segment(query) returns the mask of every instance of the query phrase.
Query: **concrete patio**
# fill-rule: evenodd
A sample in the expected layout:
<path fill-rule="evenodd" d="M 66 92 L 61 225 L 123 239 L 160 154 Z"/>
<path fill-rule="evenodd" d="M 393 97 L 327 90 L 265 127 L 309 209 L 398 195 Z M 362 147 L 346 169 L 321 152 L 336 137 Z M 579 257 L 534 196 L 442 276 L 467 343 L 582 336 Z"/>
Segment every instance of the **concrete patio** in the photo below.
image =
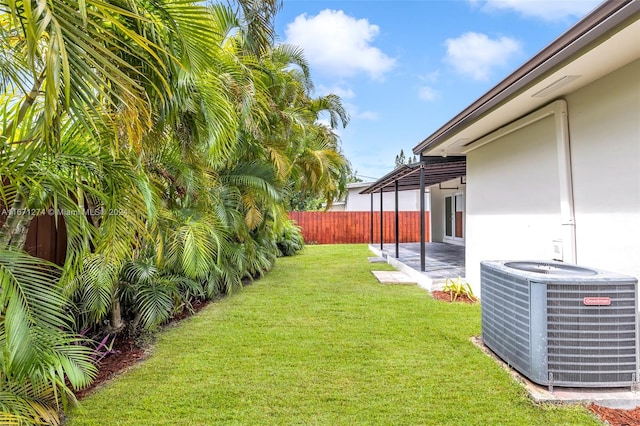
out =
<path fill-rule="evenodd" d="M 420 271 L 420 243 L 399 243 L 398 258 L 395 257 L 395 244 L 384 244 L 382 251 L 379 244 L 369 245 L 370 250 L 378 256 L 385 258 L 387 262 L 408 275 L 422 287 L 429 291 L 442 289 L 447 278 L 465 277 L 465 250 L 464 246 L 442 243 L 432 243 L 425 243 L 425 271 Z"/>

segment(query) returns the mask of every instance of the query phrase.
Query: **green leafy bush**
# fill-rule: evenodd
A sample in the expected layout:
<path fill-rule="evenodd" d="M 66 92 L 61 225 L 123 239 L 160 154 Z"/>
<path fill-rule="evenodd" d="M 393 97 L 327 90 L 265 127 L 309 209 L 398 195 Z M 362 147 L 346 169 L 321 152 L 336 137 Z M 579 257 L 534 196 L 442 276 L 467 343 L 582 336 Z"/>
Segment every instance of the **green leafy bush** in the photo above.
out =
<path fill-rule="evenodd" d="M 277 240 L 278 256 L 292 256 L 304 248 L 304 240 L 302 234 L 301 228 L 292 221 L 287 221 L 278 235 Z"/>

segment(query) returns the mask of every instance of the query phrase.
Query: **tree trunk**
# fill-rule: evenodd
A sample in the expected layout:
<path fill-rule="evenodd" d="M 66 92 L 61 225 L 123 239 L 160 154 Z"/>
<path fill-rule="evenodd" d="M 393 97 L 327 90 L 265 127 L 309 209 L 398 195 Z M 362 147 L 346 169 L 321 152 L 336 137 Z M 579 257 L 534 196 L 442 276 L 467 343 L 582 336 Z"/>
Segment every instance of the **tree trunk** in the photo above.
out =
<path fill-rule="evenodd" d="M 18 192 L 14 200 L 12 210 L 8 210 L 14 214 L 8 214 L 5 221 L 0 230 L 0 248 L 6 248 L 11 247 L 20 249 L 24 249 L 27 233 L 34 216 L 30 210 L 26 208 L 28 193 L 24 195 Z M 15 117 L 4 127 L 1 137 L 1 141 L 16 142 L 12 140 L 16 128 L 18 128 L 28 111 L 33 105 L 39 93 L 45 78 L 44 70 L 35 81 L 31 90 L 24 99 L 16 117 Z"/>
<path fill-rule="evenodd" d="M 132 323 L 131 328 L 133 330 L 137 330 L 138 327 L 142 318 L 142 314 L 141 312 L 137 312 Z"/>
<path fill-rule="evenodd" d="M 0 229 L 0 247 L 5 248 L 13 247 L 11 248 L 24 249 L 25 244 L 28 231 L 31 223 L 34 217 L 31 210 L 26 208 L 26 197 L 20 193 L 16 193 L 12 207 L 7 212 L 6 220 Z"/>
<path fill-rule="evenodd" d="M 109 329 L 109 333 L 113 333 L 113 334 L 121 332 L 125 328 L 126 324 L 122 318 L 122 314 L 120 301 L 117 294 L 112 297 L 111 316 L 111 323 Z"/>
<path fill-rule="evenodd" d="M 40 93 L 40 89 L 44 81 L 45 77 L 44 70 L 34 83 L 34 84 L 30 92 L 26 95 L 24 100 L 16 117 L 8 123 L 3 132 L 2 136 L 4 140 L 10 139 L 14 132 L 16 128 L 20 125 L 26 114 L 28 110 L 34 103 Z"/>

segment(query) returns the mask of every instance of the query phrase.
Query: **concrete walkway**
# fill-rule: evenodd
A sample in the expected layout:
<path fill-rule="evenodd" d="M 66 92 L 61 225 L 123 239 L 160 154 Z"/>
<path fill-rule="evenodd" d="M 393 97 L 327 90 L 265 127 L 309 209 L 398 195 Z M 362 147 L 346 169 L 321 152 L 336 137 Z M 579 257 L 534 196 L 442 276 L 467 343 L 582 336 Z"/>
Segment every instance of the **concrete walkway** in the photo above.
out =
<path fill-rule="evenodd" d="M 420 243 L 399 243 L 398 259 L 395 255 L 395 244 L 384 244 L 382 251 L 379 244 L 369 246 L 370 250 L 378 256 L 385 258 L 387 262 L 411 277 L 422 287 L 430 291 L 442 289 L 447 278 L 465 277 L 465 251 L 464 246 L 442 243 L 425 243 L 425 271 L 420 271 Z"/>

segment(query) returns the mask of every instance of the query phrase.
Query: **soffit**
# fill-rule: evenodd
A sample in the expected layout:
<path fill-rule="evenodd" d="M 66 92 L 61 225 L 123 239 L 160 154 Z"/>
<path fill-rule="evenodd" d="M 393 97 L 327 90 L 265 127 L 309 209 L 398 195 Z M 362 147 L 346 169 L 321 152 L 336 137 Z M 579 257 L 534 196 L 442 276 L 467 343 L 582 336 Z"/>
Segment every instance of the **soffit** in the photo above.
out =
<path fill-rule="evenodd" d="M 596 46 L 552 72 L 546 74 L 522 90 L 456 132 L 450 132 L 435 143 L 430 144 L 421 154 L 425 155 L 460 155 L 463 151 L 465 146 L 507 124 L 579 89 L 606 75 L 614 70 L 618 69 L 640 58 L 640 21 L 637 20 L 609 37 Z M 577 79 L 544 97 L 534 97 L 533 95 L 551 84 L 566 75 L 580 75 Z"/>

